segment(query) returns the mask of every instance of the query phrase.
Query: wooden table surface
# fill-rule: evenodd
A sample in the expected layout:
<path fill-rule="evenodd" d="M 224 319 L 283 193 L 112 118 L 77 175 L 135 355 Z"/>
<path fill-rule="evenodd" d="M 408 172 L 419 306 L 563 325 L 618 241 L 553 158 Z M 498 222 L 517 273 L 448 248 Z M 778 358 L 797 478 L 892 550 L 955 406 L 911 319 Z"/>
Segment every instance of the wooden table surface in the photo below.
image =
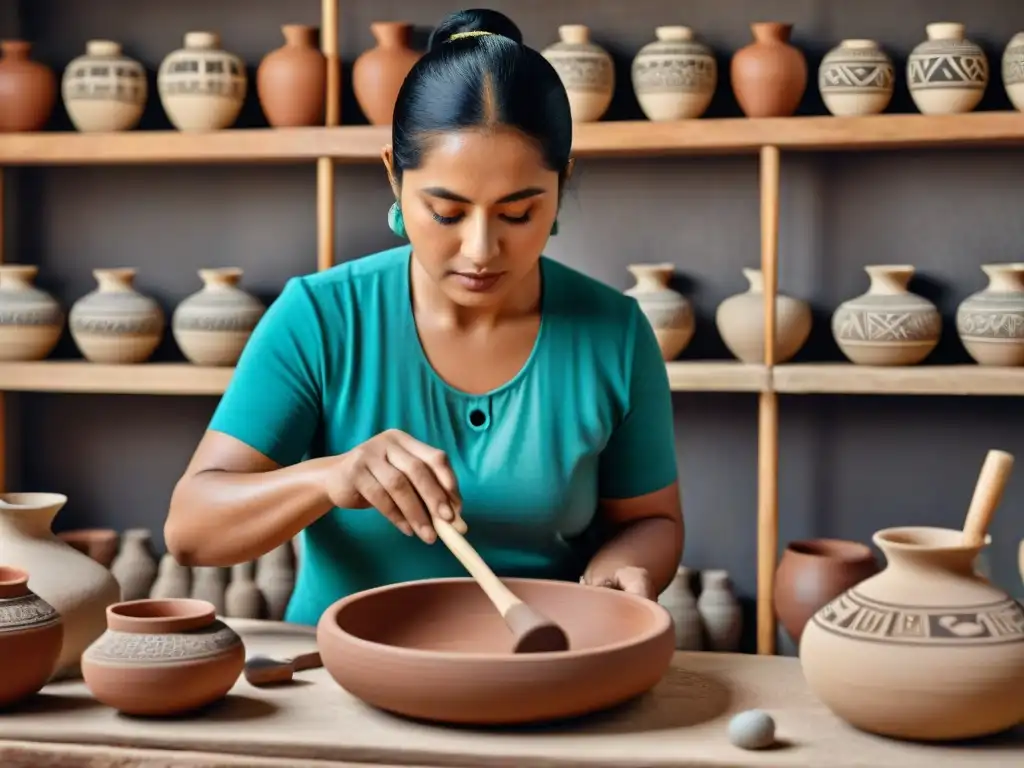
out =
<path fill-rule="evenodd" d="M 970 768 L 1024 766 L 1024 725 L 1007 735 L 971 745 L 929 746 L 899 742 L 854 731 L 829 713 L 806 688 L 797 659 L 733 654 L 677 653 L 671 669 L 652 693 L 618 709 L 571 723 L 543 727 L 492 729 L 455 728 L 412 722 L 372 709 L 341 690 L 322 669 L 300 673 L 298 682 L 285 687 L 257 689 L 241 678 L 227 699 L 196 716 L 157 720 L 125 717 L 94 701 L 80 682 L 54 683 L 21 707 L 0 714 L 0 767 L 9 768 L 100 768 L 157 767 L 352 768 L 369 764 L 410 767 L 513 766 L 520 768 L 619 768 L 662 766 L 705 768 L 768 766 L 802 768 Z M 249 652 L 285 656 L 315 648 L 312 629 L 275 623 L 230 620 L 245 639 Z M 732 714 L 755 707 L 766 710 L 777 720 L 779 747 L 752 753 L 729 745 L 725 729 Z"/>

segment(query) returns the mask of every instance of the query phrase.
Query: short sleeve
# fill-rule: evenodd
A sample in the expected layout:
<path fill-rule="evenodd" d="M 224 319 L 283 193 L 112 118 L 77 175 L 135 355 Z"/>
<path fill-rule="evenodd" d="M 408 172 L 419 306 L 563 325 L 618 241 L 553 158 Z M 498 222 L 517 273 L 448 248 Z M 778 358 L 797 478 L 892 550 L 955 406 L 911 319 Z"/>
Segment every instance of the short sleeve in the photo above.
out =
<path fill-rule="evenodd" d="M 324 337 L 320 317 L 302 278 L 291 278 L 279 296 L 270 306 L 251 335 L 236 366 L 234 374 L 213 415 L 209 428 L 233 436 L 283 466 L 298 463 L 309 449 L 322 418 L 322 389 L 324 366 Z"/>
<path fill-rule="evenodd" d="M 628 373 L 628 407 L 601 454 L 599 462 L 599 496 L 606 499 L 622 499 L 640 496 L 657 491 L 672 484 L 678 477 L 672 402 L 667 372 L 654 332 L 637 305 L 631 314 L 629 344 L 632 348 Z"/>

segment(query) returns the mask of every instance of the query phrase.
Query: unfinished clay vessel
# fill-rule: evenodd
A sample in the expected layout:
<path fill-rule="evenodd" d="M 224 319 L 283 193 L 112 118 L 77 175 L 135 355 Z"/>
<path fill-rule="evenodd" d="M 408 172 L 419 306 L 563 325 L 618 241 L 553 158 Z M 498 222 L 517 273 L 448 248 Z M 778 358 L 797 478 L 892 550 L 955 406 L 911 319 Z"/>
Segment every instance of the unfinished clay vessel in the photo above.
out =
<path fill-rule="evenodd" d="M 778 618 L 793 641 L 799 646 L 804 627 L 811 616 L 826 604 L 850 588 L 878 572 L 878 564 L 870 548 L 858 542 L 833 539 L 814 539 L 792 542 L 786 547 L 777 569 L 773 600 Z"/>
<path fill-rule="evenodd" d="M 627 267 L 636 280 L 636 284 L 623 293 L 636 299 L 654 330 L 662 356 L 667 361 L 674 360 L 686 347 L 692 339 L 695 331 L 695 316 L 691 302 L 679 293 L 669 287 L 669 283 L 675 267 L 670 263 L 657 264 L 632 264 Z"/>
<path fill-rule="evenodd" d="M 276 127 L 314 126 L 323 124 L 326 98 L 326 59 L 317 46 L 317 27 L 298 24 L 287 24 L 281 27 L 286 44 L 264 56 L 257 70 L 256 85 L 259 101 L 270 125 Z"/>
<path fill-rule="evenodd" d="M 957 332 L 967 352 L 979 365 L 994 366 L 1024 366 L 1024 263 L 1008 264 L 987 264 L 980 267 L 988 277 L 989 283 L 985 289 L 971 295 L 959 305 L 956 315 Z"/>
<path fill-rule="evenodd" d="M 157 576 L 158 568 L 156 557 L 152 547 L 152 533 L 146 528 L 132 528 L 124 531 L 122 536 L 120 550 L 111 565 L 111 571 L 121 585 L 121 601 L 131 601 L 149 597 L 151 588 Z"/>
<path fill-rule="evenodd" d="M 65 69 L 62 80 L 62 96 L 69 118 L 77 130 L 84 132 L 113 132 L 134 129 L 141 119 L 147 101 L 148 89 L 147 75 L 141 63 L 124 55 L 121 44 L 111 40 L 88 40 L 85 54 L 72 60 Z"/>
<path fill-rule="evenodd" d="M 30 58 L 31 43 L 23 40 L 0 40 L 0 132 L 21 132 L 38 131 L 44 128 L 49 119 L 55 105 L 57 96 L 57 80 L 53 71 L 47 66 Z"/>
<path fill-rule="evenodd" d="M 179 130 L 189 132 L 211 131 L 229 128 L 236 122 L 245 98 L 248 80 L 244 63 L 241 58 L 222 49 L 219 33 L 204 31 L 190 31 L 184 35 L 184 47 L 169 54 L 161 63 L 157 77 L 159 97 L 170 122 Z"/>
<path fill-rule="evenodd" d="M 60 305 L 51 295 L 35 286 L 33 282 L 38 274 L 38 268 L 33 265 L 6 264 L 0 266 L 0 361 L 31 361 L 44 359 L 51 353 L 59 340 L 63 330 L 65 318 L 64 312 Z"/>
<path fill-rule="evenodd" d="M 360 107 L 369 122 L 374 125 L 389 125 L 392 120 L 395 103 L 401 86 L 412 67 L 422 55 L 410 47 L 412 24 L 408 22 L 381 22 L 371 23 L 370 29 L 378 45 L 361 54 L 352 65 L 353 90 Z"/>
<path fill-rule="evenodd" d="M 765 361 L 765 346 L 764 315 L 765 307 L 763 275 L 761 269 L 742 269 L 743 274 L 749 284 L 748 291 L 726 298 L 717 308 L 715 319 L 718 330 L 728 349 L 742 362 L 762 365 Z M 812 312 L 807 302 L 777 292 L 776 297 L 775 340 L 775 363 L 782 363 L 792 359 L 807 341 L 812 328 Z"/>
<path fill-rule="evenodd" d="M 162 716 L 188 712 L 222 699 L 234 685 L 243 670 L 245 655 L 243 641 L 230 627 L 215 618 L 213 605 L 193 599 L 163 600 L 144 599 L 111 605 L 107 611 L 107 631 L 82 654 L 82 670 L 85 684 L 97 700 L 126 714 Z"/>
<path fill-rule="evenodd" d="M 680 564 L 672 581 L 658 597 L 658 601 L 669 613 L 673 620 L 676 650 L 687 651 L 698 651 L 704 648 L 704 627 L 691 586 L 692 570 Z"/>
<path fill-rule="evenodd" d="M 1009 99 L 1017 111 L 1024 111 L 1024 32 L 1017 32 L 1011 39 L 1004 50 L 1001 59 L 1001 70 L 1003 85 Z"/>
<path fill-rule="evenodd" d="M 24 570 L 7 566 L 0 566 L 0 707 L 11 705 L 39 691 L 50 678 L 56 667 L 63 641 L 63 624 L 59 615 L 51 605 L 31 591 L 28 585 L 29 575 Z"/>
<path fill-rule="evenodd" d="M 667 611 L 656 602 L 619 591 L 562 581 L 503 579 L 515 595 L 561 626 L 569 635 L 570 651 L 513 655 L 513 634 L 478 584 L 468 577 L 405 582 L 361 592 L 340 600 L 325 611 L 317 627 L 317 645 L 329 674 L 348 692 L 370 704 L 401 715 L 441 722 L 487 725 L 545 721 L 581 715 L 618 704 L 650 690 L 668 670 L 674 651 L 673 623 Z M 424 685 L 424 680 L 444 681 L 444 685 Z"/>
<path fill-rule="evenodd" d="M 135 268 L 112 268 L 92 271 L 99 287 L 76 301 L 69 314 L 69 325 L 72 337 L 81 354 L 90 362 L 124 364 L 145 362 L 153 353 L 162 339 L 166 321 L 162 308 L 155 300 L 137 291 L 133 285 L 136 274 Z"/>
<path fill-rule="evenodd" d="M 557 72 L 568 94 L 572 121 L 580 123 L 599 121 L 611 105 L 615 87 L 615 72 L 614 63 L 609 53 L 591 40 L 590 29 L 584 24 L 565 24 L 558 28 L 560 40 L 544 49 L 542 54 L 552 65 Z"/>
<path fill-rule="evenodd" d="M 195 365 L 230 366 L 237 362 L 248 340 L 265 310 L 264 304 L 250 294 L 238 287 L 243 272 L 239 267 L 198 270 L 204 285 L 202 289 L 183 300 L 176 308 L 172 317 L 172 332 L 176 342 L 187 359 Z"/>
<path fill-rule="evenodd" d="M 818 611 L 804 629 L 799 655 L 808 686 L 834 713 L 859 729 L 887 736 L 924 741 L 961 740 L 1000 732 L 1024 721 L 1024 607 L 975 571 L 974 562 L 981 547 L 963 545 L 963 531 L 928 527 L 882 529 L 873 539 L 888 560 L 885 570 L 855 586 Z"/>
<path fill-rule="evenodd" d="M 751 24 L 754 42 L 736 52 L 731 61 L 730 70 L 733 90 L 740 107 L 747 117 L 788 117 L 795 113 L 806 89 L 808 75 L 805 55 L 788 42 L 794 25 L 786 23 L 762 22 Z"/>
<path fill-rule="evenodd" d="M 112 529 L 94 528 L 96 529 L 77 529 L 59 532 L 56 536 L 60 539 L 105 567 L 109 568 L 118 552 L 119 540 L 118 533 Z"/>

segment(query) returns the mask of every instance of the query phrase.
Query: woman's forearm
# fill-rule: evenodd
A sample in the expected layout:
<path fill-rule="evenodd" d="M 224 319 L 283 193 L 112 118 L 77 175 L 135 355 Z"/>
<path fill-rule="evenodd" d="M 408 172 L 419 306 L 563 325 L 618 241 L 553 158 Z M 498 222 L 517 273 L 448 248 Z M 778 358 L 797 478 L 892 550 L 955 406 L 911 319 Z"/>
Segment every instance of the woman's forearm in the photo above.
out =
<path fill-rule="evenodd" d="M 665 517 L 652 517 L 638 520 L 619 528 L 594 555 L 587 567 L 588 577 L 601 577 L 610 578 L 622 568 L 631 567 L 647 570 L 655 596 L 663 591 L 674 577 L 682 555 L 684 534 L 682 522 Z"/>
<path fill-rule="evenodd" d="M 167 549 L 180 564 L 188 566 L 228 566 L 253 560 L 288 541 L 332 508 L 323 479 L 326 459 L 320 458 L 265 472 L 235 472 L 207 470 L 188 475 L 180 480 L 173 493 L 164 532 Z"/>

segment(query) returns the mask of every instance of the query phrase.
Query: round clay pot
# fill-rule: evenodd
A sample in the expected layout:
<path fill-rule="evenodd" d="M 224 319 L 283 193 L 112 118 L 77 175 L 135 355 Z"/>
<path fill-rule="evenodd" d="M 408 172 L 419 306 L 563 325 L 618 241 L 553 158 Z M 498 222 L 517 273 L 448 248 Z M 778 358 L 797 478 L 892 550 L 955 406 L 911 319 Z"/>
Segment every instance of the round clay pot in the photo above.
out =
<path fill-rule="evenodd" d="M 580 123 L 593 122 L 601 119 L 607 111 L 612 101 L 615 85 L 615 70 L 613 60 L 605 49 L 591 41 L 589 27 L 581 24 L 569 24 L 558 27 L 560 41 L 542 50 L 543 56 L 549 61 L 557 72 L 568 94 L 572 121 Z"/>
<path fill-rule="evenodd" d="M 118 552 L 119 538 L 117 531 L 112 529 L 97 528 L 93 529 L 77 529 L 59 532 L 58 538 L 102 565 L 109 569 Z"/>
<path fill-rule="evenodd" d="M 132 286 L 137 271 L 133 268 L 95 269 L 93 273 L 99 287 L 73 304 L 69 316 L 70 331 L 79 351 L 90 362 L 126 364 L 143 362 L 151 356 L 161 341 L 165 325 L 165 317 L 162 309 L 156 301 L 136 291 Z"/>
<path fill-rule="evenodd" d="M 832 115 L 849 116 L 878 114 L 885 110 L 893 96 L 895 75 L 892 61 L 874 40 L 846 39 L 826 54 L 819 68 L 819 90 L 826 107 Z"/>
<path fill-rule="evenodd" d="M 245 99 L 247 84 L 247 73 L 242 58 L 221 49 L 220 36 L 214 32 L 194 31 L 184 34 L 184 47 L 169 54 L 160 64 L 157 80 L 160 99 L 169 120 L 178 130 L 198 132 L 230 128 L 237 119 Z"/>
<path fill-rule="evenodd" d="M 21 40 L 0 40 L 0 132 L 27 132 L 41 130 L 50 118 L 57 99 L 57 86 L 56 77 L 51 69 L 45 65 L 29 58 L 31 43 Z"/>
<path fill-rule="evenodd" d="M 989 277 L 989 284 L 985 289 L 971 295 L 959 305 L 956 315 L 957 332 L 966 350 L 978 364 L 990 366 L 1024 366 L 1024 263 L 982 265 L 981 269 Z"/>
<path fill-rule="evenodd" d="M 1017 111 L 1024 111 L 1024 32 L 1018 32 L 1012 38 L 1004 50 L 1001 60 L 1001 71 L 1003 83 L 1007 96 Z"/>
<path fill-rule="evenodd" d="M 765 363 L 764 300 L 764 282 L 761 270 L 744 268 L 742 272 L 750 284 L 747 291 L 725 299 L 716 309 L 716 326 L 726 346 L 740 361 L 752 364 L 761 364 Z M 812 327 L 812 312 L 807 302 L 781 294 L 776 294 L 776 337 L 775 363 L 783 363 L 794 357 L 807 341 Z"/>
<path fill-rule="evenodd" d="M 369 26 L 378 45 L 361 54 L 352 65 L 353 90 L 361 109 L 369 122 L 374 125 L 389 125 L 392 120 L 395 105 L 400 88 L 409 72 L 422 55 L 413 50 L 409 43 L 412 26 L 410 22 L 375 22 Z"/>
<path fill-rule="evenodd" d="M 286 44 L 264 56 L 257 70 L 256 84 L 259 101 L 270 125 L 276 127 L 316 126 L 323 124 L 326 99 L 326 59 L 317 46 L 317 28 L 309 25 L 289 24 L 281 27 Z"/>
<path fill-rule="evenodd" d="M 838 716 L 859 729 L 881 735 L 917 741 L 945 741 L 981 737 L 1011 728 L 1024 720 L 1024 606 L 975 571 L 974 562 L 981 547 L 964 546 L 962 530 L 920 527 L 886 529 L 875 534 L 874 541 L 887 558 L 885 570 L 853 587 L 818 611 L 804 628 L 799 655 L 805 679 L 813 692 Z"/>
<path fill-rule="evenodd" d="M 747 117 L 786 117 L 794 114 L 805 92 L 808 76 L 805 55 L 789 43 L 793 24 L 773 22 L 760 22 L 751 25 L 754 42 L 736 52 L 731 61 L 730 71 L 733 90 L 740 107 Z"/>
<path fill-rule="evenodd" d="M 91 40 L 86 43 L 86 53 L 74 59 L 65 69 L 62 80 L 62 96 L 69 118 L 77 130 L 84 132 L 106 132 L 125 131 L 135 128 L 142 117 L 148 94 L 148 86 L 146 72 L 140 63 L 124 55 L 120 43 L 108 40 Z"/>
<path fill-rule="evenodd" d="M 265 311 L 264 303 L 237 287 L 243 273 L 240 268 L 200 269 L 199 275 L 204 284 L 204 288 L 182 301 L 175 310 L 172 320 L 172 331 L 175 339 L 188 361 L 199 365 L 230 366 L 236 363 L 251 334 Z"/>
<path fill-rule="evenodd" d="M 634 297 L 653 328 L 664 359 L 668 361 L 675 359 L 691 341 L 695 331 L 695 316 L 691 302 L 668 286 L 675 267 L 669 263 L 659 264 L 632 264 L 627 267 L 636 280 L 636 284 L 623 292 L 629 296 Z"/>
<path fill-rule="evenodd" d="M 708 109 L 717 85 L 717 62 L 710 48 L 695 40 L 691 29 L 684 26 L 662 26 L 655 29 L 656 41 L 647 44 L 640 50 L 632 62 L 631 73 L 633 88 L 644 114 L 652 121 L 669 121 L 698 118 Z"/>
<path fill-rule="evenodd" d="M 244 667 L 245 653 L 243 642 L 237 633 L 215 617 L 214 606 L 207 601 L 188 599 L 143 599 L 115 604 L 107 609 L 107 631 L 85 651 L 82 657 L 82 670 L 85 684 L 97 700 L 125 714 L 163 716 L 189 712 L 223 699 L 237 681 Z"/>
<path fill-rule="evenodd" d="M 5 707 L 18 702 L 40 690 L 48 681 L 56 668 L 63 641 L 63 623 L 55 608 L 31 591 L 28 585 L 29 577 L 24 570 L 7 566 L 0 566 L 0 707 Z"/>
<path fill-rule="evenodd" d="M 840 305 L 832 315 L 832 334 L 845 356 L 855 364 L 883 366 L 914 365 L 924 360 L 938 344 L 942 327 L 942 318 L 935 305 L 928 300 L 908 291 L 907 286 L 914 273 L 914 267 L 910 265 L 880 265 L 864 267 L 870 279 L 870 286 L 867 292 Z"/>
<path fill-rule="evenodd" d="M 561 626 L 569 637 L 570 651 L 524 654 L 512 653 L 512 634 L 479 585 L 471 578 L 448 578 L 399 583 L 356 593 L 335 603 L 324 612 L 317 627 L 317 645 L 327 671 L 347 692 L 374 706 L 409 717 L 440 722 L 488 725 L 535 722 L 576 716 L 611 707 L 648 691 L 661 680 L 671 663 L 675 641 L 671 616 L 657 602 L 623 592 L 571 582 L 511 578 L 502 580 L 517 596 Z M 427 681 L 444 681 L 444 685 L 423 684 Z"/>
<path fill-rule="evenodd" d="M 927 39 L 914 48 L 907 60 L 907 83 L 912 98 L 921 113 L 931 115 L 965 113 L 972 111 L 981 101 L 989 79 L 989 67 L 986 55 L 980 46 L 965 38 L 965 25 L 957 23 L 933 23 L 926 26 Z"/>
<path fill-rule="evenodd" d="M 50 354 L 58 342 L 63 331 L 65 316 L 60 304 L 49 294 L 32 284 L 39 270 L 35 265 L 0 265 L 0 361 L 28 361 L 44 359 Z"/>
<path fill-rule="evenodd" d="M 878 564 L 870 548 L 858 542 L 833 539 L 814 539 L 791 542 L 785 549 L 776 573 L 773 601 L 778 618 L 793 641 L 799 645 L 804 628 L 811 616 L 827 603 L 858 583 L 878 572 Z"/>

